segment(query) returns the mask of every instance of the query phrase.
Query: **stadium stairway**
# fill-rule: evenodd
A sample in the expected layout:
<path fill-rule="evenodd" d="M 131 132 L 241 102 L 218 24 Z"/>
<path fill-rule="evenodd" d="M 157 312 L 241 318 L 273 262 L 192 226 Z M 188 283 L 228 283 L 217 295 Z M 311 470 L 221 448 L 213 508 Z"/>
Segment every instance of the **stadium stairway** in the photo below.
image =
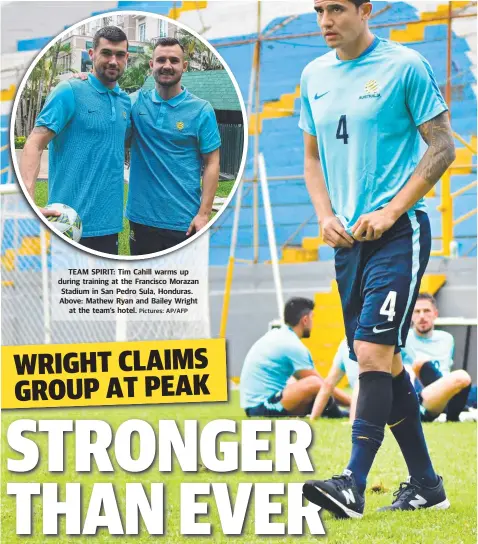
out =
<path fill-rule="evenodd" d="M 180 2 L 166 1 L 157 2 L 159 1 L 140 2 L 134 1 L 118 1 L 118 9 L 133 9 L 136 11 L 144 11 L 164 15 L 172 19 L 177 20 L 183 13 L 195 10 L 204 9 L 208 6 L 208 1 L 184 1 Z"/>
<path fill-rule="evenodd" d="M 208 2 L 204 0 L 196 1 L 169 1 L 165 0 L 157 1 L 128 1 L 119 1 L 117 8 L 92 12 L 90 16 L 94 16 L 115 11 L 131 9 L 137 11 L 143 11 L 163 15 L 176 20 L 184 13 L 195 10 L 203 9 L 207 7 Z M 18 51 L 29 51 L 40 50 L 48 44 L 55 36 L 49 36 L 47 37 L 40 37 L 32 39 L 26 39 L 18 41 Z M 65 25 L 66 30 L 70 25 Z"/>
<path fill-rule="evenodd" d="M 436 11 L 430 12 L 422 12 L 420 15 L 420 22 L 412 24 L 407 24 L 405 28 L 392 30 L 390 34 L 390 39 L 402 43 L 406 43 L 421 42 L 425 40 L 425 32 L 429 29 L 430 25 L 443 25 L 442 21 L 432 20 L 441 17 L 447 17 L 449 5 L 448 4 L 444 4 L 438 6 Z M 463 8 L 463 1 L 451 1 L 451 9 L 455 10 Z"/>

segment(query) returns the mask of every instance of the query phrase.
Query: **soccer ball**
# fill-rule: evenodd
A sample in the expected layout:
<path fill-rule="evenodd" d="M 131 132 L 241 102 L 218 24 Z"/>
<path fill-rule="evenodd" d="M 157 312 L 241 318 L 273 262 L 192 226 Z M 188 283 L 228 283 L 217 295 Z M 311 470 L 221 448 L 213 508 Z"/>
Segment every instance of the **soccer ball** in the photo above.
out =
<path fill-rule="evenodd" d="M 64 204 L 58 203 L 54 203 L 45 207 L 45 209 L 58 211 L 62 214 L 58 216 L 48 216 L 47 218 L 50 223 L 52 223 L 52 227 L 77 243 L 82 238 L 82 222 L 80 217 L 74 209 Z"/>

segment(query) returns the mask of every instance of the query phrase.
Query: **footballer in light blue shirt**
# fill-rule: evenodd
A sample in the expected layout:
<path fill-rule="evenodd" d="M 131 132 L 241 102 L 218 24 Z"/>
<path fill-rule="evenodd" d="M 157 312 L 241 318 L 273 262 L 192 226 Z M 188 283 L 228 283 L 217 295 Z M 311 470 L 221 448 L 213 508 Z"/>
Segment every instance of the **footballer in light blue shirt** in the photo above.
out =
<path fill-rule="evenodd" d="M 419 378 L 423 365 L 428 364 L 434 366 L 439 373 L 444 376 L 449 375 L 452 369 L 455 347 L 454 337 L 448 332 L 434 329 L 434 323 L 438 316 L 438 310 L 435 298 L 431 295 L 427 293 L 420 293 L 417 298 L 413 313 L 413 327 L 409 332 L 405 346 L 401 353 L 405 364 L 413 365 L 415 372 Z"/>
<path fill-rule="evenodd" d="M 50 94 L 25 145 L 20 162 L 21 177 L 29 193 L 33 199 L 42 151 L 49 142 L 48 203 L 62 203 L 70 206 L 78 212 L 83 224 L 82 245 L 105 253 L 118 254 L 118 234 L 123 227 L 124 175 L 124 148 L 130 125 L 131 104 L 128 95 L 119 88 L 117 81 L 125 70 L 128 54 L 128 40 L 123 31 L 116 27 L 104 27 L 95 34 L 92 48 L 89 53 L 93 63 L 93 73 L 85 80 L 73 79 L 59 83 Z M 41 209 L 45 216 L 58 214 Z"/>
<path fill-rule="evenodd" d="M 312 326 L 314 304 L 312 300 L 301 298 L 292 298 L 286 303 L 284 311 L 284 325 L 279 328 L 273 328 L 255 342 L 247 354 L 241 373 L 240 386 L 241 407 L 245 409 L 247 416 L 282 417 L 296 415 L 303 416 L 309 414 L 313 403 L 323 381 L 315 368 L 310 352 L 300 339 L 309 337 Z M 330 417 L 347 417 L 331 400 L 326 414 Z M 334 391 L 338 400 L 347 402 L 348 398 L 339 391 Z"/>
<path fill-rule="evenodd" d="M 341 517 L 362 517 L 367 476 L 383 439 L 385 423 L 401 425 L 400 432 L 395 433 L 414 483 L 427 506 L 449 507 L 441 481 L 434 471 L 421 428 L 419 407 L 413 387 L 401 362 L 400 349 L 405 343 L 418 290 L 430 256 L 431 233 L 423 199 L 455 158 L 453 138 L 446 106 L 428 62 L 415 51 L 373 35 L 368 26 L 373 4 L 365 0 L 313 0 L 323 37 L 332 51 L 318 58 L 305 67 L 301 79 L 301 112 L 299 125 L 304 135 L 305 161 L 305 181 L 319 220 L 324 241 L 335 250 L 336 277 L 342 305 L 346 335 L 351 358 L 358 361 L 360 376 L 356 418 L 353 424 L 351 457 L 342 478 L 307 482 L 304 487 L 305 497 Z M 412 495 L 401 489 L 391 509 L 414 509 Z M 422 158 L 419 154 L 420 136 L 428 146 Z"/>
<path fill-rule="evenodd" d="M 156 87 L 149 92 L 139 91 L 135 96 L 132 110 L 133 134 L 131 149 L 131 163 L 130 182 L 126 213 L 131 225 L 130 247 L 132 255 L 141 255 L 161 251 L 181 243 L 208 223 L 219 178 L 219 150 L 221 141 L 214 111 L 210 103 L 193 95 L 181 85 L 182 74 L 187 68 L 183 48 L 175 38 L 162 38 L 156 43 L 150 63 Z"/>
<path fill-rule="evenodd" d="M 461 369 L 452 371 L 454 352 L 454 337 L 446 331 L 435 330 L 434 325 L 435 321 L 438 316 L 438 310 L 435 298 L 427 293 L 419 293 L 413 314 L 413 328 L 409 332 L 406 345 L 402 352 L 403 361 L 411 375 L 416 377 L 415 382 L 415 387 L 422 402 L 422 415 L 428 422 L 434 419 L 446 409 L 448 421 L 459 421 L 459 416 L 467 402 L 471 387 L 471 377 L 465 370 Z"/>

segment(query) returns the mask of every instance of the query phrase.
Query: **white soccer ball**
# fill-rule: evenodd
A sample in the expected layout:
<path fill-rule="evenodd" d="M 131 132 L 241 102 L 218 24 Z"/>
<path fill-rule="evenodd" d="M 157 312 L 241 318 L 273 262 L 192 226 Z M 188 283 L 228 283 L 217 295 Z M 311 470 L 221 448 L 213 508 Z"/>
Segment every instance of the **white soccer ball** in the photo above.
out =
<path fill-rule="evenodd" d="M 75 210 L 67 205 L 59 203 L 53 203 L 45 207 L 45 209 L 58 211 L 62 214 L 58 216 L 48 216 L 47 219 L 52 225 L 52 227 L 77 243 L 82 238 L 82 222 L 80 217 Z"/>

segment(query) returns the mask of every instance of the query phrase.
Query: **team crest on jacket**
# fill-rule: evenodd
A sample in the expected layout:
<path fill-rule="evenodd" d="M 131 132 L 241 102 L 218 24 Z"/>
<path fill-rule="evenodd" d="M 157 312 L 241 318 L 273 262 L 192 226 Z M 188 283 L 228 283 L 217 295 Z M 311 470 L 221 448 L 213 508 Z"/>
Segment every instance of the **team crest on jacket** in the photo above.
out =
<path fill-rule="evenodd" d="M 122 114 L 124 119 L 126 120 L 127 116 L 127 115 L 126 111 L 123 111 Z"/>
<path fill-rule="evenodd" d="M 183 130 L 184 126 L 184 122 L 180 121 L 179 120 L 176 124 L 177 129 L 179 130 Z"/>
<path fill-rule="evenodd" d="M 381 96 L 379 90 L 380 92 L 380 88 L 376 80 L 369 80 L 365 85 L 365 94 L 360 96 L 359 99 L 373 98 L 377 98 Z"/>

